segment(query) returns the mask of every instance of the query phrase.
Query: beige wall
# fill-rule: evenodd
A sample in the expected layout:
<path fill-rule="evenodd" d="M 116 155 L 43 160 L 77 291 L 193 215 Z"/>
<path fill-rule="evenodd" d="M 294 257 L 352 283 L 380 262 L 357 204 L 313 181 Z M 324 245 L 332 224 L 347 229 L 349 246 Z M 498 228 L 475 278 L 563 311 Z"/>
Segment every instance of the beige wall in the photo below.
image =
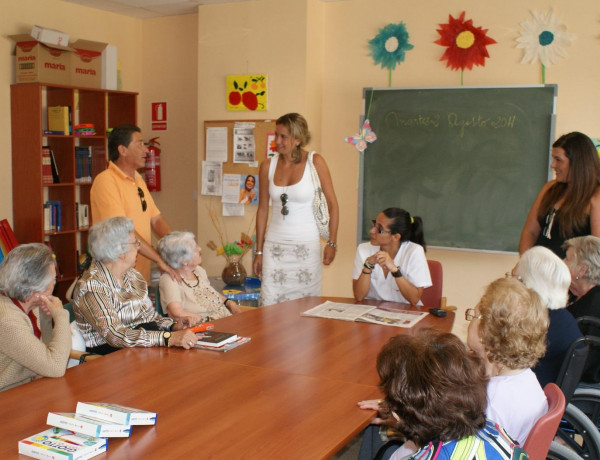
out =
<path fill-rule="evenodd" d="M 198 207 L 196 197 L 198 149 L 197 128 L 198 113 L 197 98 L 198 39 L 196 15 L 179 16 L 142 20 L 142 80 L 140 90 L 140 105 L 139 120 L 146 139 L 159 136 L 161 152 L 161 168 L 162 186 L 161 191 L 152 193 L 156 203 L 164 216 L 174 229 L 196 232 Z M 167 131 L 151 131 L 151 103 L 167 101 Z"/>

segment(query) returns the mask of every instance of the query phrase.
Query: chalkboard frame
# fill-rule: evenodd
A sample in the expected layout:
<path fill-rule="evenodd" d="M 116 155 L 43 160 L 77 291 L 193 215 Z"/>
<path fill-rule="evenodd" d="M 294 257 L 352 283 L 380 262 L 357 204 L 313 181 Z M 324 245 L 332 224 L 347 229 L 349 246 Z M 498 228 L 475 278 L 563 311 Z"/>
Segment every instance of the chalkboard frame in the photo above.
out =
<path fill-rule="evenodd" d="M 554 84 L 547 85 L 490 86 L 452 87 L 425 87 L 403 88 L 379 88 L 369 87 L 363 88 L 363 113 L 360 118 L 361 128 L 366 117 L 374 117 L 370 112 L 370 102 L 367 95 L 384 91 L 402 92 L 411 91 L 455 91 L 500 90 L 514 91 L 544 88 L 551 94 L 551 113 L 549 113 L 548 127 L 549 133 L 547 141 L 547 152 L 545 156 L 546 171 L 545 181 L 550 180 L 552 176 L 552 171 L 550 167 L 551 155 L 551 145 L 555 138 L 556 109 L 558 86 Z M 369 144 L 365 152 L 359 155 L 359 174 L 357 228 L 357 244 L 369 239 L 367 223 L 376 215 L 364 216 L 365 208 L 364 202 L 365 192 L 364 188 L 365 180 L 365 155 L 369 155 Z M 499 250 L 487 247 L 470 247 L 470 245 L 457 246 L 442 244 L 429 245 L 428 247 L 465 251 L 486 252 L 493 253 L 514 254 L 517 250 L 518 240 L 514 250 Z M 542 182 L 533 196 L 523 197 L 531 205 L 543 183 Z M 406 205 L 398 203 L 398 205 L 405 207 L 411 212 L 410 204 Z M 425 230 L 427 239 L 427 222 L 425 222 Z M 378 128 L 372 127 L 375 132 Z"/>

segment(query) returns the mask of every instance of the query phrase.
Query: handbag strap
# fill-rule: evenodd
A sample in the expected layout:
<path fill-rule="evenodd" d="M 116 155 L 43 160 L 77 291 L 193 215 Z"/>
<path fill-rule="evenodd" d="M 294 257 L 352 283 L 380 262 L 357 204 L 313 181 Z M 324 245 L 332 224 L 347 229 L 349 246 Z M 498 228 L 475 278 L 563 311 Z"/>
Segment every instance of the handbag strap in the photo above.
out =
<path fill-rule="evenodd" d="M 315 189 L 315 190 L 319 190 L 321 187 L 319 177 L 313 162 L 313 156 L 315 152 L 316 151 L 310 151 L 308 155 L 308 160 L 310 167 L 312 177 Z"/>

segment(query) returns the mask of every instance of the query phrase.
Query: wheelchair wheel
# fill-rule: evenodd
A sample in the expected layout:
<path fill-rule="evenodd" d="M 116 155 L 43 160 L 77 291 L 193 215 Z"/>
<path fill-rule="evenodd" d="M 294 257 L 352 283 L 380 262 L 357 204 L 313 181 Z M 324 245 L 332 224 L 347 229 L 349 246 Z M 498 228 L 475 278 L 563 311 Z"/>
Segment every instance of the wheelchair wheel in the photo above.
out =
<path fill-rule="evenodd" d="M 568 404 L 564 414 L 557 435 L 564 441 L 566 445 L 580 457 L 584 459 L 596 460 L 600 459 L 600 434 L 595 424 L 576 406 L 572 403 Z"/>
<path fill-rule="evenodd" d="M 551 444 L 550 449 L 547 456 L 547 460 L 582 460 L 582 458 L 569 448 L 554 441 Z"/>

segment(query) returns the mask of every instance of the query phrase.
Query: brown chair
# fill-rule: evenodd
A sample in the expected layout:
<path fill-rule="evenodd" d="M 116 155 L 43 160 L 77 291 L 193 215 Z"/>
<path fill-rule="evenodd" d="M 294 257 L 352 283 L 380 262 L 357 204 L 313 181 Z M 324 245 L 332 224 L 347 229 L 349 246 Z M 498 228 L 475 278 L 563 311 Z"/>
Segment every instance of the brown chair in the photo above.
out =
<path fill-rule="evenodd" d="M 430 308 L 441 308 L 443 280 L 443 272 L 441 263 L 439 261 L 427 260 L 428 265 L 432 282 L 432 286 L 424 289 L 421 298 L 423 305 Z"/>
<path fill-rule="evenodd" d="M 545 460 L 549 451 L 552 442 L 555 436 L 565 409 L 565 398 L 563 393 L 557 385 L 553 383 L 548 383 L 544 389 L 548 402 L 549 409 L 547 413 L 538 419 L 532 428 L 522 448 L 529 454 L 529 460 Z"/>
<path fill-rule="evenodd" d="M 430 308 L 440 308 L 449 311 L 453 311 L 457 309 L 455 306 L 446 306 L 446 297 L 442 297 L 443 279 L 443 271 L 441 263 L 439 261 L 431 260 L 427 260 L 428 265 L 432 282 L 432 286 L 424 289 L 421 298 L 421 300 L 424 306 Z"/>

